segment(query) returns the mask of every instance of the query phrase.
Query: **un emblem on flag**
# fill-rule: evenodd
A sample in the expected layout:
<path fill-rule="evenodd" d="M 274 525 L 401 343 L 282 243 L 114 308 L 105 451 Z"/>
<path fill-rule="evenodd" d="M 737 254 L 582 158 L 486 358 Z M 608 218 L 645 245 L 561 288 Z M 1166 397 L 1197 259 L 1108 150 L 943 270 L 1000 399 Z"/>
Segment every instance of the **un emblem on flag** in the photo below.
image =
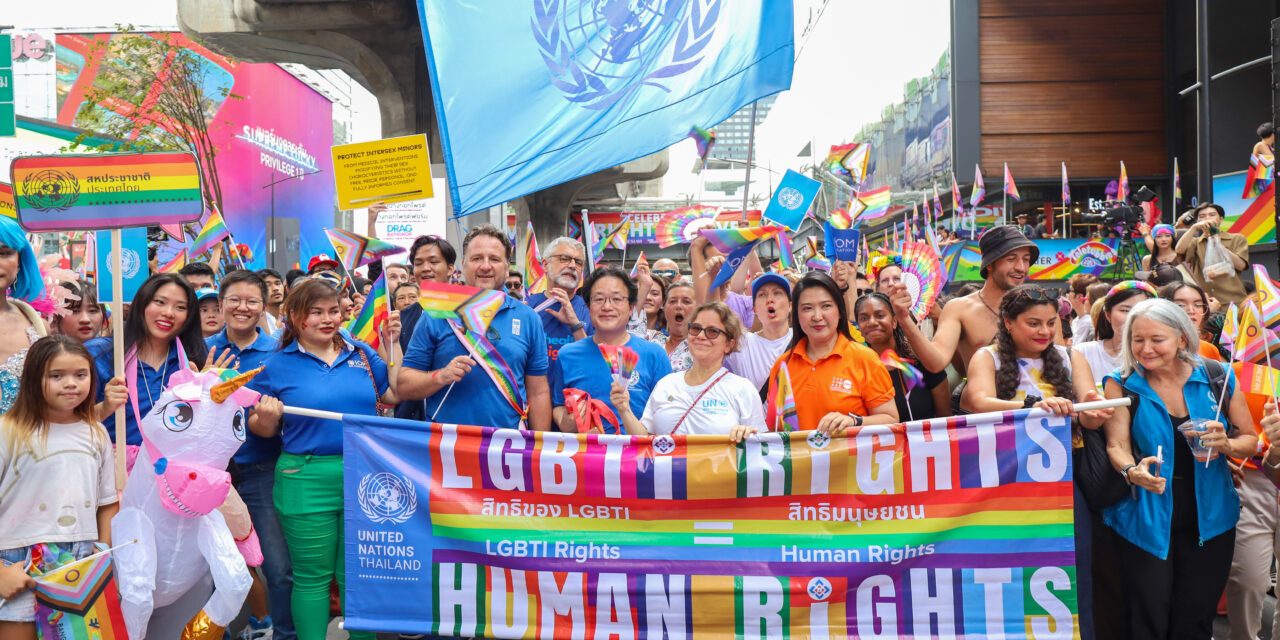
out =
<path fill-rule="evenodd" d="M 719 18 L 722 0 L 533 0 L 532 32 L 555 86 L 563 92 L 567 100 L 593 110 L 606 109 L 646 85 L 670 92 L 668 81 L 693 69 L 701 63 Z"/>
<path fill-rule="evenodd" d="M 360 483 L 357 494 L 359 505 L 363 513 L 374 523 L 392 522 L 398 524 L 407 521 L 416 511 L 417 504 L 416 491 L 411 481 L 406 477 L 384 472 L 373 474 L 366 474 Z"/>

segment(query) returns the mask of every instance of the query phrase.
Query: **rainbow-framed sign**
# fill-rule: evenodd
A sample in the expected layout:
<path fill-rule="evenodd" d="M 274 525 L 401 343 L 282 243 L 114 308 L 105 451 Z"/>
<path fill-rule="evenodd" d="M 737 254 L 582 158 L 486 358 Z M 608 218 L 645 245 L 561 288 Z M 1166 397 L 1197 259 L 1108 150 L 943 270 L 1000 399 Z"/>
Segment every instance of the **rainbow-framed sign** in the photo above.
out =
<path fill-rule="evenodd" d="M 61 155 L 20 157 L 13 160 L 11 166 L 14 201 L 20 225 L 29 231 L 64 231 L 106 229 L 194 222 L 200 218 L 204 208 L 201 185 L 201 170 L 193 154 L 179 152 Z"/>

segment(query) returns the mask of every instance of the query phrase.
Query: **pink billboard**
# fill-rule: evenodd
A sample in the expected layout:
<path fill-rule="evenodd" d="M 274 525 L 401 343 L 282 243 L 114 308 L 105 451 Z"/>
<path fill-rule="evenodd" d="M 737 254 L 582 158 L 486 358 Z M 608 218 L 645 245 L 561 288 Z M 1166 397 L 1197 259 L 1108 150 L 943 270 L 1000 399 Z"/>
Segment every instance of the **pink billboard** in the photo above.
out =
<path fill-rule="evenodd" d="M 222 191 L 222 213 L 236 244 L 248 246 L 247 266 L 254 269 L 269 266 L 267 255 L 274 235 L 275 267 L 288 268 L 298 261 L 304 265 L 313 254 L 332 252 L 323 230 L 334 225 L 335 195 L 329 149 L 333 142 L 332 105 L 330 101 L 276 65 L 237 62 L 214 53 L 178 34 L 167 34 L 202 57 L 204 93 L 212 98 L 206 110 L 213 144 L 218 148 L 216 163 Z M 124 37 L 152 37 L 147 35 L 93 34 L 59 34 L 56 39 L 58 122 L 74 125 L 85 105 L 86 91 L 95 82 L 105 40 Z M 102 100 L 96 105 L 118 114 L 127 112 L 122 101 Z M 170 242 L 160 255 L 161 262 L 181 247 Z M 158 91 L 155 83 L 148 91 Z"/>

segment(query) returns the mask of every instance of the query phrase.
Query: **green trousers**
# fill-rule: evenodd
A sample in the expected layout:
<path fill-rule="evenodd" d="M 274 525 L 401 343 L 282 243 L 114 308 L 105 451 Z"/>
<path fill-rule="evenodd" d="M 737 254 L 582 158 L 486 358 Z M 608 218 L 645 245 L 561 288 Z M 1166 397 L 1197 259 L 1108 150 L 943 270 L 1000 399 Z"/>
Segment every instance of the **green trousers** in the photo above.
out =
<path fill-rule="evenodd" d="M 294 623 L 299 640 L 324 640 L 329 621 L 330 601 L 330 583 L 336 578 L 341 593 L 345 585 L 343 514 L 343 462 L 341 456 L 317 456 L 283 453 L 278 460 L 275 476 L 274 501 L 293 564 L 294 581 L 291 601 Z M 374 640 L 376 634 L 367 632 L 350 632 L 351 640 Z"/>

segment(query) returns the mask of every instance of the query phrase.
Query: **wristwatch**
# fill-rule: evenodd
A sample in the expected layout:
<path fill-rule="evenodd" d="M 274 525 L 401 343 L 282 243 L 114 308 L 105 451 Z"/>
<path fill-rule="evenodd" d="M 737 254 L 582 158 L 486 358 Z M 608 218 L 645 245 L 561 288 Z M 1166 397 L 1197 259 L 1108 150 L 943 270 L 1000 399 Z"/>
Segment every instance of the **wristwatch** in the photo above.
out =
<path fill-rule="evenodd" d="M 1029 394 L 1024 398 L 1023 408 L 1029 409 L 1034 407 L 1034 405 L 1043 400 L 1041 397 Z"/>
<path fill-rule="evenodd" d="M 857 427 L 863 426 L 864 422 L 864 417 L 851 412 L 845 414 L 854 420 Z"/>
<path fill-rule="evenodd" d="M 1132 485 L 1131 481 L 1128 474 L 1131 470 L 1139 466 L 1131 463 L 1123 467 L 1120 472 L 1122 476 L 1127 484 Z"/>
<path fill-rule="evenodd" d="M 585 322 L 580 321 L 570 327 L 571 333 L 575 333 L 580 330 L 585 328 Z"/>

